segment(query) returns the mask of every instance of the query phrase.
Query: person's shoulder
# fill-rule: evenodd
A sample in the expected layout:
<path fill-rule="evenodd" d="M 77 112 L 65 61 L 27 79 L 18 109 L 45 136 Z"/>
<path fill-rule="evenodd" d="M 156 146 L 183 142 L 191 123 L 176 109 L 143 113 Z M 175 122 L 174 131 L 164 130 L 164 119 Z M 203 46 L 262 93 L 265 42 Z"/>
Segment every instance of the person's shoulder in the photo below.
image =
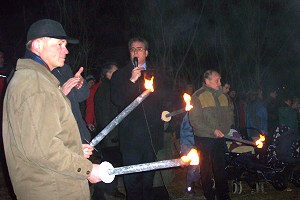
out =
<path fill-rule="evenodd" d="M 117 79 L 118 81 L 118 79 L 122 79 L 124 75 L 129 74 L 130 74 L 132 69 L 133 69 L 133 66 L 129 63 L 126 65 L 121 67 L 113 73 L 112 77 L 111 82 L 113 82 Z"/>
<path fill-rule="evenodd" d="M 59 71 L 62 71 L 64 73 L 71 73 L 72 75 L 73 72 L 70 66 L 71 65 L 65 64 L 64 66 L 60 67 L 57 68 L 61 70 Z"/>
<path fill-rule="evenodd" d="M 207 90 L 203 87 L 202 87 L 200 88 L 194 92 L 193 96 L 199 96 L 204 93 L 209 91 Z"/>

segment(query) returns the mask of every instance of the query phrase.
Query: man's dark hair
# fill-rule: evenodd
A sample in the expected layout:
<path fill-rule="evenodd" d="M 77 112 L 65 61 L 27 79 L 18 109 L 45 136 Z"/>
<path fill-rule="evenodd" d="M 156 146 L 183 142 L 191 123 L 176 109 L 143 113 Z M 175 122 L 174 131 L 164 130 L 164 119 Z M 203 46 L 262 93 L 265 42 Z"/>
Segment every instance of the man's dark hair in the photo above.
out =
<path fill-rule="evenodd" d="M 141 37 L 133 37 L 135 38 L 131 38 L 128 43 L 128 48 L 130 49 L 133 42 L 140 42 L 144 44 L 145 48 L 145 50 L 148 50 L 149 46 L 148 41 L 145 39 Z"/>

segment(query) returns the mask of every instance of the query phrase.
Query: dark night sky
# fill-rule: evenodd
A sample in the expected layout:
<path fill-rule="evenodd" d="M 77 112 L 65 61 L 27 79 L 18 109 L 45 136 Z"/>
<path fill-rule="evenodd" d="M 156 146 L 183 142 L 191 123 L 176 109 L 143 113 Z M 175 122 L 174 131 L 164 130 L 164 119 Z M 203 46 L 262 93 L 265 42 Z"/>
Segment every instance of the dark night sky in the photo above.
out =
<path fill-rule="evenodd" d="M 121 0 L 67 0 L 63 1 L 31 0 L 7 0 L 2 2 L 0 9 L 0 49 L 6 53 L 8 62 L 13 65 L 17 58 L 22 56 L 25 49 L 24 45 L 27 30 L 32 22 L 44 18 L 52 18 L 61 22 L 69 34 L 80 39 L 80 47 L 86 45 L 92 48 L 85 56 L 82 50 L 77 50 L 82 53 L 82 59 L 86 58 L 91 66 L 117 56 L 121 63 L 128 58 L 127 45 L 128 38 L 144 32 L 152 47 L 151 57 L 155 54 L 154 58 L 161 63 L 166 63 L 158 56 L 175 55 L 179 60 L 173 59 L 165 65 L 173 66 L 173 70 L 183 63 L 180 73 L 194 75 L 202 71 L 196 68 L 210 66 L 226 66 L 222 70 L 229 74 L 233 72 L 228 70 L 227 66 L 236 65 L 242 76 L 253 77 L 254 62 L 260 61 L 261 68 L 260 72 L 263 80 L 269 79 L 268 73 L 275 77 L 278 82 L 287 83 L 295 87 L 298 83 L 298 79 L 300 60 L 299 52 L 300 48 L 300 29 L 298 25 L 300 14 L 300 0 L 290 0 L 282 2 L 278 0 L 271 1 L 265 0 L 250 4 L 254 8 L 248 16 L 242 6 L 247 1 L 225 0 L 210 1 L 188 0 L 161 0 L 155 1 L 160 6 L 155 7 L 154 1 Z M 68 15 L 76 15 L 76 2 L 83 4 L 77 14 L 82 16 L 82 18 L 87 20 L 84 35 L 78 24 L 78 17 L 69 17 L 67 21 L 62 14 L 62 7 L 58 8 L 56 3 L 66 2 Z M 193 45 L 186 57 L 184 57 L 185 52 L 180 50 L 180 45 L 187 49 L 186 45 L 192 36 L 197 18 L 200 12 L 204 1 L 206 6 L 200 19 L 198 34 Z M 164 32 L 153 32 L 160 27 L 160 16 L 165 27 Z M 259 35 L 258 39 L 247 44 L 248 38 L 254 38 Z M 252 26 L 244 26 L 245 22 L 241 19 L 247 20 Z M 165 47 L 173 52 L 163 51 Z M 265 41 L 257 48 L 260 44 L 255 42 Z M 197 67 L 188 69 L 189 65 Z M 194 79 L 200 79 L 198 74 Z M 258 29 L 252 31 L 252 27 Z M 180 59 L 185 59 L 182 63 Z M 245 78 L 244 82 L 249 82 Z M 223 51 L 227 54 L 222 55 Z"/>
<path fill-rule="evenodd" d="M 0 49 L 5 52 L 10 63 L 17 58 L 23 55 L 25 49 L 24 45 L 26 40 L 26 33 L 30 25 L 35 21 L 39 19 L 48 18 L 55 19 L 61 22 L 67 31 L 67 34 L 71 35 L 83 40 L 77 33 L 71 33 L 61 20 L 59 20 L 59 9 L 55 6 L 51 7 L 51 1 L 23 0 L 8 0 L 1 4 L 0 11 L 1 18 L 0 23 Z M 90 38 L 92 41 L 101 45 L 103 52 L 107 48 L 112 48 L 122 46 L 126 47 L 126 39 L 124 37 L 127 31 L 125 26 L 123 17 L 124 13 L 123 5 L 117 2 L 118 0 L 103 1 L 93 0 L 89 0 L 89 2 L 85 4 L 87 10 L 96 8 L 93 14 L 96 19 L 88 21 L 90 22 L 85 29 L 91 31 L 92 38 Z M 68 6 L 76 1 L 66 0 Z M 76 21 L 72 22 L 72 26 L 76 26 Z M 55 1 L 53 1 L 54 5 Z"/>

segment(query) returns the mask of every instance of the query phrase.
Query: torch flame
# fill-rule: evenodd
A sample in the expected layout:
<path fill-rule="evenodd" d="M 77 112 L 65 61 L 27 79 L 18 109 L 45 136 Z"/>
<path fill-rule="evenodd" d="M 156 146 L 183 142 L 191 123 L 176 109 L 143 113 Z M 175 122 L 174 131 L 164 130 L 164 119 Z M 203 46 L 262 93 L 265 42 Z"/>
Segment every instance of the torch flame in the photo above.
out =
<path fill-rule="evenodd" d="M 145 87 L 147 90 L 151 90 L 152 93 L 154 90 L 153 83 L 154 77 L 152 76 L 150 80 L 146 79 L 145 77 L 144 81 L 145 79 Z"/>
<path fill-rule="evenodd" d="M 258 148 L 262 148 L 263 147 L 263 143 L 265 140 L 265 136 L 261 135 L 260 136 L 260 137 L 255 143 L 257 147 Z"/>
<path fill-rule="evenodd" d="M 191 96 L 186 93 L 185 92 L 183 96 L 185 103 L 186 101 L 186 105 L 185 109 L 186 111 L 190 111 L 191 108 L 192 110 L 193 106 L 190 104 L 191 100 Z"/>
<path fill-rule="evenodd" d="M 199 163 L 199 157 L 198 153 L 196 149 L 191 149 L 189 153 L 185 156 L 183 156 L 181 157 L 182 161 L 186 162 L 190 162 L 190 165 L 198 165 Z"/>

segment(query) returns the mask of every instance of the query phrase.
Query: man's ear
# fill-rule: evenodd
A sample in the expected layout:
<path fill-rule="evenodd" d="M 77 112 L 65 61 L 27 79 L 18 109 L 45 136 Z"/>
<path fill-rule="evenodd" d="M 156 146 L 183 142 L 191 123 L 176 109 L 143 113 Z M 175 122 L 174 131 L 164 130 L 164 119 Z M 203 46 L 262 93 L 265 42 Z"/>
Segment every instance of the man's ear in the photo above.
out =
<path fill-rule="evenodd" d="M 148 55 L 148 50 L 146 50 L 145 52 L 146 54 L 146 58 Z"/>
<path fill-rule="evenodd" d="M 42 45 L 40 41 L 41 40 L 33 40 L 32 45 L 33 49 L 38 52 L 41 52 L 41 48 L 42 50 L 41 45 Z"/>

